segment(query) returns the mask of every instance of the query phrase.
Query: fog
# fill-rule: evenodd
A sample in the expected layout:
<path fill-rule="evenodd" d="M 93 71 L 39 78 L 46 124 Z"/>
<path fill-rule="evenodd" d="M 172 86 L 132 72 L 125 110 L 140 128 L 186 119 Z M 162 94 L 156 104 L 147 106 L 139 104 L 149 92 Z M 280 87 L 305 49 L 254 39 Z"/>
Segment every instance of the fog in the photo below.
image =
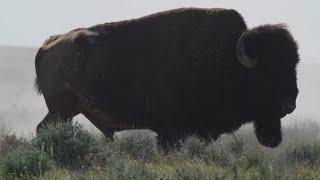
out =
<path fill-rule="evenodd" d="M 50 35 L 62 33 L 80 27 L 85 27 L 100 23 L 116 21 L 134 18 L 156 12 L 180 7 L 225 8 L 233 8 L 241 13 L 249 27 L 270 23 L 286 23 L 293 35 L 298 40 L 301 63 L 298 67 L 298 83 L 300 91 L 296 111 L 284 120 L 284 124 L 311 118 L 315 120 L 319 119 L 320 85 L 320 59 L 318 55 L 320 36 L 315 36 L 320 31 L 320 24 L 316 23 L 320 16 L 319 6 L 320 1 L 316 0 L 303 1 L 297 0 L 284 1 L 272 0 L 265 1 L 247 0 L 240 1 L 228 0 L 190 0 L 186 1 L 176 0 L 159 1 L 151 0 L 103 0 L 93 0 L 89 1 L 79 0 L 57 0 L 53 1 L 45 0 L 31 0 L 25 1 L 11 0 L 1 2 L 0 11 L 0 21 L 1 25 L 0 42 L 0 66 L 0 124 L 4 123 L 15 132 L 27 134 L 34 132 L 36 125 L 47 113 L 47 109 L 43 97 L 36 94 L 33 87 L 33 81 L 35 77 L 34 58 L 37 48 L 24 48 L 16 46 L 39 47 Z M 87 124 L 85 119 L 79 115 L 76 119 Z"/>
<path fill-rule="evenodd" d="M 14 132 L 20 135 L 29 135 L 35 132 L 36 125 L 40 122 L 47 112 L 45 102 L 42 96 L 37 94 L 34 88 L 35 69 L 34 68 L 34 59 L 37 48 L 5 47 L 0 47 L 0 60 L 1 64 L 0 69 L 0 82 L 1 86 L 0 91 L 0 127 L 4 124 Z M 283 124 L 286 124 L 310 119 L 320 121 L 319 105 L 320 99 L 319 91 L 320 93 L 320 64 L 313 64 L 301 63 L 298 67 L 298 85 L 300 91 L 297 102 L 297 108 L 294 113 L 284 118 Z M 89 129 L 94 130 L 94 127 L 81 115 L 74 118 L 81 123 L 85 124 Z"/>

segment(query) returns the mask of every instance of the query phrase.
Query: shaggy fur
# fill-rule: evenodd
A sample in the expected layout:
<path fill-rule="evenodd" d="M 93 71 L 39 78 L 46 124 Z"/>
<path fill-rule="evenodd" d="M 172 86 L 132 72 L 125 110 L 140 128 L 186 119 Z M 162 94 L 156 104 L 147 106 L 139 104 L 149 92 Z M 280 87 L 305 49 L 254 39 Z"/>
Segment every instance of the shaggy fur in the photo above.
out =
<path fill-rule="evenodd" d="M 49 110 L 48 114 L 37 128 L 42 128 L 48 123 L 59 120 L 67 120 L 80 113 L 84 114 L 89 120 L 107 136 L 111 136 L 114 131 L 129 129 L 148 128 L 157 132 L 161 142 L 173 142 L 189 133 L 196 133 L 200 136 L 217 138 L 222 133 L 236 131 L 243 123 L 254 122 L 257 137 L 264 146 L 276 147 L 281 141 L 281 118 L 294 110 L 298 91 L 296 81 L 296 74 L 295 67 L 299 60 L 296 43 L 286 28 L 282 25 L 265 25 L 248 30 L 242 16 L 234 10 L 216 9 L 183 8 L 163 12 L 128 21 L 109 23 L 74 30 L 67 33 L 50 38 L 40 49 L 36 57 L 37 88 L 43 93 Z M 236 45 L 241 35 L 243 35 L 246 54 L 257 61 L 257 67 L 250 69 L 246 68 L 239 63 L 236 54 Z"/>

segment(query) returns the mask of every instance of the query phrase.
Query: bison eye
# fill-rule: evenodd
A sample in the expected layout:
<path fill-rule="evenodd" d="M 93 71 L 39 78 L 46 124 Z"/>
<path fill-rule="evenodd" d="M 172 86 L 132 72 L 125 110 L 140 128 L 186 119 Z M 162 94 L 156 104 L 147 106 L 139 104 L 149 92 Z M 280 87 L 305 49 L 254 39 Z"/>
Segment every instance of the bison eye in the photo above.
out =
<path fill-rule="evenodd" d="M 104 73 L 100 73 L 95 77 L 98 79 L 103 79 L 104 77 Z"/>

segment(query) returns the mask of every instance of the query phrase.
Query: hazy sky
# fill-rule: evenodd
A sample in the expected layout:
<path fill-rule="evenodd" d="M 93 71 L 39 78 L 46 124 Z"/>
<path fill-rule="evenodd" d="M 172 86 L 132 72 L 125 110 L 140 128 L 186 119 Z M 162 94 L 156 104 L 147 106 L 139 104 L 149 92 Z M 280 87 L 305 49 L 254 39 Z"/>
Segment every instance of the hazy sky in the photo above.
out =
<path fill-rule="evenodd" d="M 59 33 L 63 33 L 76 28 L 90 26 L 99 23 L 135 18 L 152 13 L 164 10 L 181 7 L 201 7 L 212 8 L 217 7 L 237 9 L 244 17 L 249 27 L 267 23 L 286 23 L 297 40 L 300 46 L 300 52 L 303 62 L 320 62 L 320 55 L 318 55 L 320 38 L 319 34 L 320 30 L 320 0 L 268 0 L 264 1 L 250 0 L 149 0 L 54 0 L 0 0 L 0 45 L 23 46 L 40 46 L 45 39 L 51 35 Z"/>

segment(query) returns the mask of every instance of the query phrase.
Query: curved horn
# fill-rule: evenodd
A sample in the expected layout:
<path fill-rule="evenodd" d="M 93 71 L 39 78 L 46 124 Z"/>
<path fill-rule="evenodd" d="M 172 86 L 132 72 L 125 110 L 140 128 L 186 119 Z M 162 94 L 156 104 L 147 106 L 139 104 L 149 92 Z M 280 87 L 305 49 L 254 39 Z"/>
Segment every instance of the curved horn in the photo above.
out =
<path fill-rule="evenodd" d="M 244 32 L 240 37 L 237 44 L 236 50 L 236 54 L 237 58 L 241 64 L 245 67 L 249 69 L 256 67 L 257 61 L 255 59 L 251 58 L 250 57 L 246 55 L 245 51 L 244 42 Z"/>

